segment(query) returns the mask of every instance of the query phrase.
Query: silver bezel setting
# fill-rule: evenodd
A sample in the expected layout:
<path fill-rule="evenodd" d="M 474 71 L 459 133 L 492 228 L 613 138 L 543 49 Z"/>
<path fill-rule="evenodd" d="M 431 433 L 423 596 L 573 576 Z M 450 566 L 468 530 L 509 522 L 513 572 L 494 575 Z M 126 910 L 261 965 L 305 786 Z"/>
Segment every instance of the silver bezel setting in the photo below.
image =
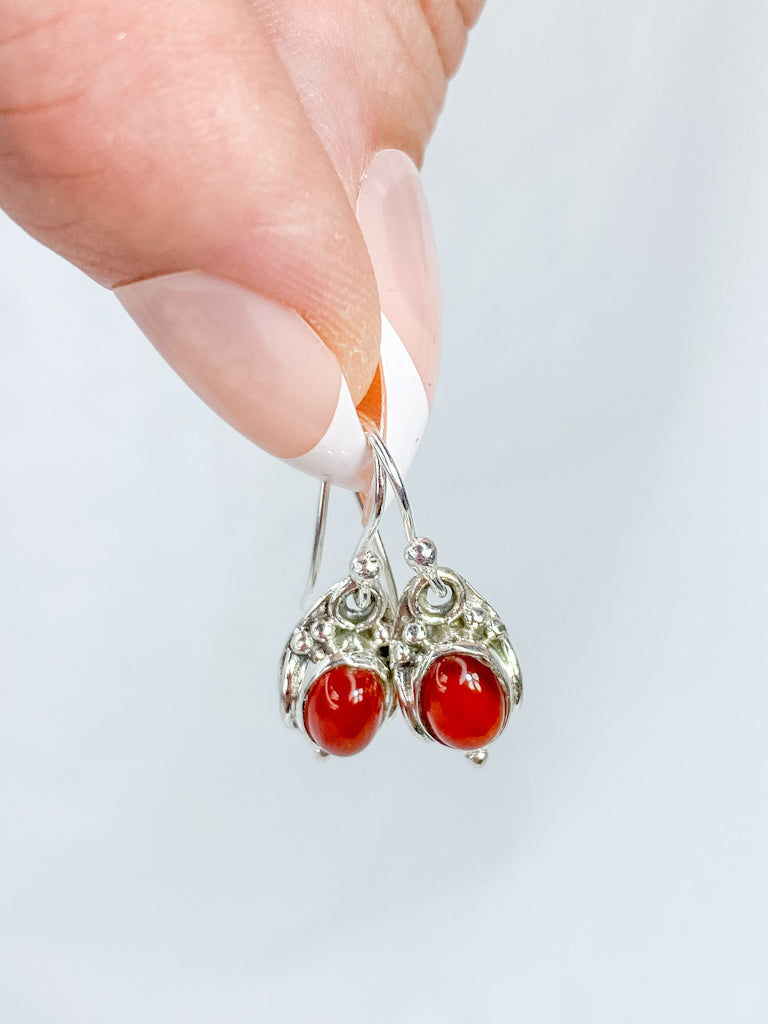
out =
<path fill-rule="evenodd" d="M 362 584 L 349 575 L 341 580 L 320 598 L 295 628 L 284 649 L 280 666 L 280 697 L 282 714 L 286 725 L 298 729 L 318 754 L 327 755 L 308 734 L 304 720 L 304 705 L 312 684 L 328 669 L 343 665 L 370 669 L 379 677 L 384 698 L 384 720 L 390 717 L 396 705 L 396 695 L 389 668 L 388 653 L 394 621 L 394 613 L 384 588 L 377 579 Z M 357 607 L 354 600 L 362 591 L 367 601 L 364 608 Z"/>
<path fill-rule="evenodd" d="M 390 659 L 400 705 L 408 722 L 417 734 L 430 741 L 445 746 L 432 735 L 421 718 L 420 707 L 420 689 L 424 676 L 433 662 L 446 654 L 457 653 L 472 656 L 488 666 L 498 678 L 505 696 L 505 714 L 500 734 L 505 728 L 510 715 L 522 698 L 522 677 L 518 661 L 507 635 L 506 628 L 495 610 L 456 571 L 441 567 L 434 570 L 435 575 L 450 592 L 451 601 L 441 606 L 429 603 L 430 578 L 414 576 L 404 590 L 394 628 Z M 485 762 L 486 750 L 482 748 L 475 751 L 463 751 L 468 758 L 478 764 Z M 423 627 L 423 640 L 409 642 L 407 637 L 422 631 L 407 628 L 413 623 L 418 623 Z"/>

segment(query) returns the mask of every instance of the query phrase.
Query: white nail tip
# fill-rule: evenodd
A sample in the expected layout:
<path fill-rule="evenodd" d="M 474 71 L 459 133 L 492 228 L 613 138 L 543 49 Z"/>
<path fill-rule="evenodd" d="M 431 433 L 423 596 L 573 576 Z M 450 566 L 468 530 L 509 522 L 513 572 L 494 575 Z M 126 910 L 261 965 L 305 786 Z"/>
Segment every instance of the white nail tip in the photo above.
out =
<path fill-rule="evenodd" d="M 346 382 L 342 377 L 336 410 L 329 426 L 321 440 L 308 452 L 300 456 L 284 460 L 289 465 L 318 478 L 327 480 L 337 486 L 358 491 L 365 486 L 366 470 L 370 465 L 371 457 L 367 447 L 364 434 Z"/>
<path fill-rule="evenodd" d="M 385 441 L 402 475 L 407 473 L 424 433 L 429 413 L 429 407 L 423 383 L 410 354 L 387 318 L 382 313 L 382 329 L 380 358 L 386 406 L 385 417 Z M 306 454 L 283 461 L 302 471 L 343 488 L 358 490 L 366 485 L 371 462 L 363 431 L 346 382 L 342 379 L 336 411 L 324 437 Z"/>
<path fill-rule="evenodd" d="M 385 423 L 386 429 L 385 440 L 403 477 L 407 473 L 423 436 L 429 414 L 429 407 L 423 382 L 407 349 L 387 318 L 382 313 L 381 365 L 384 384 L 386 407 Z"/>

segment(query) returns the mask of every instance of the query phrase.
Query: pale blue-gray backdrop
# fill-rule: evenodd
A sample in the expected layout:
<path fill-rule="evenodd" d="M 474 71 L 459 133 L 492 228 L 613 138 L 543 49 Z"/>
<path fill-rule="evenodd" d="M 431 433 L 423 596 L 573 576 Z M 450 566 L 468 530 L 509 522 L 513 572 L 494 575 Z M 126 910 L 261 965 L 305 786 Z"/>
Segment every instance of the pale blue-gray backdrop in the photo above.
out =
<path fill-rule="evenodd" d="M 479 22 L 424 167 L 445 284 L 445 357 L 437 404 L 409 482 L 418 525 L 506 616 L 528 683 L 525 702 L 483 770 L 417 740 L 394 721 L 359 760 L 319 764 L 277 717 L 274 669 L 303 585 L 315 484 L 254 449 L 215 417 L 172 374 L 108 294 L 0 219 L 0 1016 L 5 1024 L 296 1024 L 303 1021 L 379 1024 L 756 1022 L 768 1019 L 765 962 L 768 901 L 766 591 L 768 324 L 768 12 L 763 2 L 494 2 Z M 356 531 L 351 500 L 336 498 L 324 581 L 343 572 Z"/>

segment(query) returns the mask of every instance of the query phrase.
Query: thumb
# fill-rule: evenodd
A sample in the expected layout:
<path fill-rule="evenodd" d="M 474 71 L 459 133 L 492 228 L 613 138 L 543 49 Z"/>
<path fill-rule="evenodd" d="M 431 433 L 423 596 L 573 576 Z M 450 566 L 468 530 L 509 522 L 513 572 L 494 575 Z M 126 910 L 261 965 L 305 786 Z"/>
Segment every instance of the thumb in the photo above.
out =
<path fill-rule="evenodd" d="M 377 367 L 380 323 L 379 301 L 370 260 L 347 194 L 307 117 L 284 65 L 248 5 L 238 0 L 173 0 L 116 5 L 98 0 L 5 0 L 0 11 L 0 204 L 29 232 L 115 291 L 168 361 L 207 402 L 246 436 L 280 457 L 292 458 L 308 450 L 329 424 L 347 384 L 350 409 L 365 395 Z"/>

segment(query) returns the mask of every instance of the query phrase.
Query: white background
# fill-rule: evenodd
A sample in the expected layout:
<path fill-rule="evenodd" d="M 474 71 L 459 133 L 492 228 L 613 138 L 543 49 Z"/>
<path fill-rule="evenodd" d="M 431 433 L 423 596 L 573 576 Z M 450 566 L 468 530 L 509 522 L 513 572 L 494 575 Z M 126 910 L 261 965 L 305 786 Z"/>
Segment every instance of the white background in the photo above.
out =
<path fill-rule="evenodd" d="M 481 19 L 428 156 L 425 175 L 443 269 L 446 327 L 442 381 L 429 432 L 408 480 L 419 529 L 437 538 L 443 560 L 465 574 L 505 616 L 527 681 L 524 703 L 481 771 L 391 722 L 361 758 L 320 764 L 277 717 L 275 672 L 281 646 L 299 612 L 316 486 L 235 436 L 175 378 L 107 292 L 0 220 L 0 1015 L 5 1024 L 218 1024 L 326 1022 L 380 1024 L 763 1022 L 768 1014 L 766 967 L 768 828 L 766 596 L 768 321 L 768 16 L 764 2 L 494 2 Z M 351 498 L 336 496 L 324 582 L 343 574 L 356 533 Z M 394 517 L 387 530 L 396 551 L 400 528 Z"/>

